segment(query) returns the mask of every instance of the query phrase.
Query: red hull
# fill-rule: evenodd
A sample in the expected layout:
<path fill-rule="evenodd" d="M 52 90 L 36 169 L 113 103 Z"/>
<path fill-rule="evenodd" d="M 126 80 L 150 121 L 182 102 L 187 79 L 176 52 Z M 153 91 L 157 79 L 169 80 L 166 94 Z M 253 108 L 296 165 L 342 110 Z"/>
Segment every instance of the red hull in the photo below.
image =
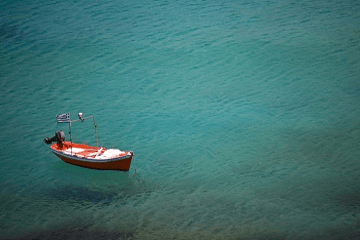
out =
<path fill-rule="evenodd" d="M 83 144 L 79 144 L 67 142 L 60 144 L 56 143 L 51 146 L 53 153 L 65 162 L 71 164 L 79 166 L 93 169 L 106 170 L 114 170 L 127 171 L 130 169 L 131 161 L 133 156 L 133 152 L 122 152 L 119 154 L 110 158 L 97 158 L 95 154 L 97 153 L 101 155 L 101 154 L 106 153 L 107 149 L 103 148 L 94 147 Z M 68 151 L 73 148 L 74 149 L 79 149 L 84 150 L 76 153 Z"/>

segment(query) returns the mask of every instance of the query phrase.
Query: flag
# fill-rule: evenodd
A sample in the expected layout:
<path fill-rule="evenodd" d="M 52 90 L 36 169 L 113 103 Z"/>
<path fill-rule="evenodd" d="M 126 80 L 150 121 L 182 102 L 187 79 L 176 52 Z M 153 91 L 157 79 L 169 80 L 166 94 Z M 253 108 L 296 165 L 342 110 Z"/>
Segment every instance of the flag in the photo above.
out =
<path fill-rule="evenodd" d="M 56 116 L 56 117 L 58 123 L 63 123 L 70 122 L 70 113 L 65 113 L 67 114 L 61 114 Z"/>

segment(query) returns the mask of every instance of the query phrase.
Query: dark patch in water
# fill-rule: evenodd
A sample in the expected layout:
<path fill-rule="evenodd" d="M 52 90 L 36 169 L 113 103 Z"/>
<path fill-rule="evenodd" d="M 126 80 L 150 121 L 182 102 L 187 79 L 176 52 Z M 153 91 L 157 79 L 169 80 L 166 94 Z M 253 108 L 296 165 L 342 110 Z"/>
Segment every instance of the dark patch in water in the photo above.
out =
<path fill-rule="evenodd" d="M 126 231 L 128 230 L 117 231 L 91 230 L 85 227 L 66 227 L 57 229 L 44 231 L 33 232 L 29 234 L 10 238 L 0 238 L 1 239 L 16 240 L 25 239 L 29 240 L 42 239 L 54 240 L 71 239 L 110 239 L 108 240 L 117 239 L 137 240 L 144 239 L 212 239 L 216 240 L 225 239 L 235 239 L 239 240 L 246 239 L 267 239 L 271 240 L 280 239 L 336 239 L 340 240 L 351 239 L 351 240 L 360 239 L 360 232 L 352 231 L 347 233 L 345 229 L 339 231 L 339 229 L 328 229 L 330 232 L 321 232 L 307 233 L 305 238 L 304 235 L 300 236 L 295 235 L 291 236 L 285 233 L 281 233 L 274 231 L 263 232 L 253 229 L 236 230 L 231 233 L 226 235 L 201 231 L 187 231 L 183 232 L 170 230 L 165 228 L 149 228 Z"/>
<path fill-rule="evenodd" d="M 349 124 L 348 126 L 338 127 L 333 127 L 303 130 L 304 129 L 284 129 L 284 131 L 279 133 L 283 138 L 282 150 L 289 153 L 289 156 L 296 157 L 294 158 L 314 165 L 324 164 L 323 166 L 328 168 L 342 166 L 351 162 L 354 162 L 354 156 L 359 156 L 360 152 L 358 150 L 360 147 L 359 141 L 360 127 Z"/>
<path fill-rule="evenodd" d="M 117 239 L 134 239 L 133 236 L 134 234 L 131 232 L 111 232 L 99 230 L 89 230 L 85 228 L 64 228 L 60 229 L 46 231 L 34 232 L 27 235 L 17 237 L 9 238 L 4 238 L 7 239 L 17 240 L 24 239 L 30 240 L 41 239 L 55 240 L 72 239 L 110 239 L 108 240 Z"/>
<path fill-rule="evenodd" d="M 357 191 L 355 191 L 355 192 L 343 194 L 340 194 L 336 196 L 336 199 L 339 204 L 350 211 L 354 211 L 356 212 L 360 211 L 360 193 Z"/>
<path fill-rule="evenodd" d="M 117 196 L 117 194 L 112 192 L 106 192 L 94 190 L 89 189 L 85 187 L 81 187 L 77 186 L 78 187 L 66 186 L 68 187 L 64 187 L 53 189 L 47 191 L 48 194 L 56 199 L 63 201 L 67 201 L 70 200 L 78 202 L 83 202 L 102 203 L 107 205 L 111 203 L 113 199 Z"/>
<path fill-rule="evenodd" d="M 0 25 L 0 38 L 13 38 L 17 36 L 18 34 L 17 28 L 12 25 L 7 23 L 4 23 Z"/>

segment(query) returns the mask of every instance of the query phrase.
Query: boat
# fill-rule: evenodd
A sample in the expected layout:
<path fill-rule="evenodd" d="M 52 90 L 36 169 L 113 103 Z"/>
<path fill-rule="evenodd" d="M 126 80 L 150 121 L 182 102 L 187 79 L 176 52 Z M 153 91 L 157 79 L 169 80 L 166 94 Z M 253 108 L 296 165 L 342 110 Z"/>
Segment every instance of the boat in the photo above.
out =
<path fill-rule="evenodd" d="M 56 116 L 59 123 L 68 122 L 69 126 L 70 141 L 65 141 L 65 135 L 63 131 L 57 131 L 53 137 L 44 139 L 45 143 L 51 145 L 50 148 L 55 155 L 65 162 L 71 164 L 87 168 L 102 170 L 112 170 L 129 171 L 134 154 L 134 151 L 122 151 L 118 149 L 108 149 L 98 146 L 97 127 L 95 119 L 93 116 L 84 118 L 82 113 L 78 113 L 79 119 L 75 120 L 70 120 L 70 113 Z M 79 122 L 83 122 L 84 120 L 92 118 L 94 122 L 96 143 L 97 146 L 91 146 L 84 143 L 76 143 L 72 142 L 72 138 L 71 129 L 72 123 Z"/>

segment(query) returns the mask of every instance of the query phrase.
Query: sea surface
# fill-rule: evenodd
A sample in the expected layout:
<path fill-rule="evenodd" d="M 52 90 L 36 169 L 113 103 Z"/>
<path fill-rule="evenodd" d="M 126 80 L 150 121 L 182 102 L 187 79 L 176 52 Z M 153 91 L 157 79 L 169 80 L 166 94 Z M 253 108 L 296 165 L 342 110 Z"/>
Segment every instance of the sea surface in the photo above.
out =
<path fill-rule="evenodd" d="M 0 5 L 0 239 L 356 239 L 360 237 L 360 1 L 281 0 L 131 0 L 88 1 L 78 0 L 1 0 Z M 55 115 L 71 112 L 71 119 L 76 119 L 79 111 L 97 119 L 100 146 L 135 151 L 135 158 L 128 172 L 91 170 L 67 164 L 55 156 L 42 140 L 62 129 L 69 140 L 68 125 L 56 123 Z M 96 144 L 91 120 L 72 125 L 73 141 Z"/>

